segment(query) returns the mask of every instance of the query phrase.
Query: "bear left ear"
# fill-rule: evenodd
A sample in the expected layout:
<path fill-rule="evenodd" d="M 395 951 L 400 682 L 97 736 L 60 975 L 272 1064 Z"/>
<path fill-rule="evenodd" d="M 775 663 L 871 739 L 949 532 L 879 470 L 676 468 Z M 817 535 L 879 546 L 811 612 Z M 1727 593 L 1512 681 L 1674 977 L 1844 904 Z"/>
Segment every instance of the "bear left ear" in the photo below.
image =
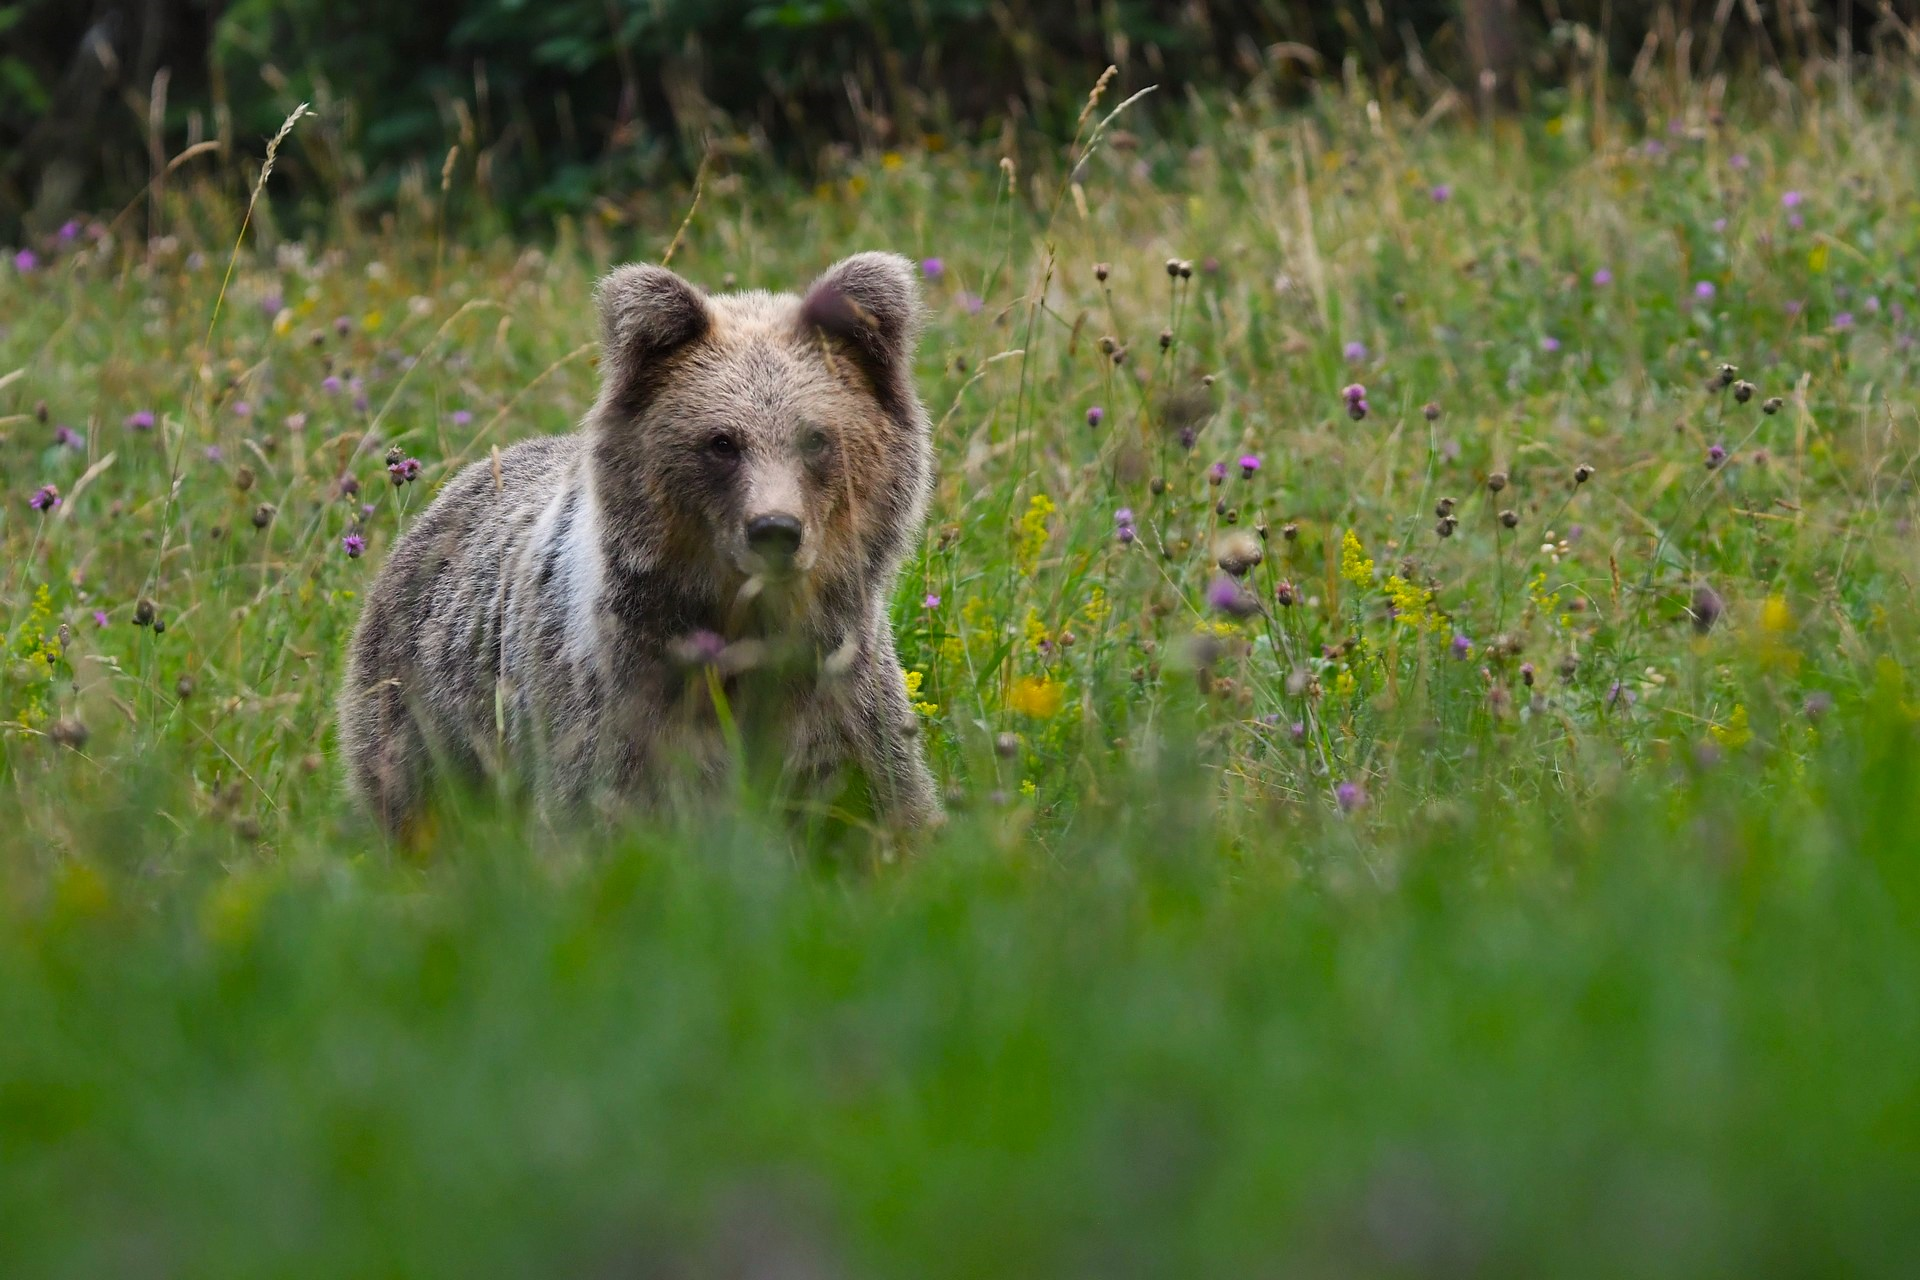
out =
<path fill-rule="evenodd" d="M 800 321 L 805 329 L 819 331 L 849 346 L 865 365 L 884 396 L 901 388 L 900 379 L 908 380 L 922 320 L 922 305 L 912 265 L 901 255 L 867 251 L 845 259 L 827 271 L 810 288 L 802 301 Z"/>

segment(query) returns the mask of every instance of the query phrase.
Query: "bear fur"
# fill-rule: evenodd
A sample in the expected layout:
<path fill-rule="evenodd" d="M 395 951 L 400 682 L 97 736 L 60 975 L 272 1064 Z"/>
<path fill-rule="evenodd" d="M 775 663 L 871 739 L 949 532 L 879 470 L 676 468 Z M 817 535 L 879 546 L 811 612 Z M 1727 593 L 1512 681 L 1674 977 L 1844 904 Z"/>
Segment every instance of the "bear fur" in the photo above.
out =
<path fill-rule="evenodd" d="M 620 800 L 650 805 L 713 791 L 744 736 L 769 741 L 788 778 L 818 787 L 849 762 L 863 771 L 879 815 L 905 829 L 936 821 L 941 813 L 896 654 L 888 610 L 901 562 L 921 533 L 934 476 L 930 423 L 911 380 L 922 310 L 912 266 L 896 255 L 863 252 L 834 266 L 802 296 L 754 291 L 711 297 L 663 266 L 624 265 L 598 285 L 602 387 L 578 433 L 526 441 L 458 473 L 396 543 L 377 576 L 353 635 L 337 717 L 350 790 L 387 831 L 401 834 L 421 811 L 437 775 L 515 779 L 553 817 Z"/>

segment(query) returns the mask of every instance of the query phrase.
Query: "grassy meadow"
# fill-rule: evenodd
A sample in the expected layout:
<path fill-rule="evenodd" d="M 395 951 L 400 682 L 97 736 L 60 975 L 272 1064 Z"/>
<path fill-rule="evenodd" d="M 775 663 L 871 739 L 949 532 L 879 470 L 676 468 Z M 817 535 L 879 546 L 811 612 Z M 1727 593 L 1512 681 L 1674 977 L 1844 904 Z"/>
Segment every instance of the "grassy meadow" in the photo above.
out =
<path fill-rule="evenodd" d="M 1920 1261 L 1920 618 L 1914 580 L 1920 162 L 1912 145 L 1913 80 L 1776 88 L 1723 114 L 1690 89 L 1628 118 L 1573 92 L 1486 125 L 1331 92 L 1303 111 L 1222 98 L 1086 118 L 1079 138 L 1015 155 L 953 143 L 852 157 L 817 188 L 714 165 L 692 190 L 622 193 L 538 239 L 488 231 L 460 158 L 379 222 L 338 209 L 298 239 L 276 221 L 272 177 L 253 209 L 185 162 L 160 201 L 16 247 L 0 279 L 0 1275 L 501 1275 L 1911 1275 Z M 330 708 L 357 601 L 396 535 L 456 469 L 529 434 L 569 430 L 595 394 L 593 278 L 616 261 L 662 258 L 704 286 L 794 288 L 863 247 L 921 259 L 930 319 L 919 370 L 943 465 L 929 531 L 893 602 L 899 645 L 952 822 L 911 848 L 870 836 L 857 813 L 798 819 L 753 786 L 708 813 L 556 833 L 500 798 L 455 797 L 426 848 L 385 848 L 344 803 Z"/>

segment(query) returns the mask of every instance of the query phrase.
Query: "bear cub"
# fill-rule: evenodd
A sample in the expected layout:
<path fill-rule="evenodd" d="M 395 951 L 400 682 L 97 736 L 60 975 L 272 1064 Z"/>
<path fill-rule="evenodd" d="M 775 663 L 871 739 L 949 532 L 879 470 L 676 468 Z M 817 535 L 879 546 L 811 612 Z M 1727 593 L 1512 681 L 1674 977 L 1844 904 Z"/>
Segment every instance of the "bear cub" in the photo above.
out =
<path fill-rule="evenodd" d="M 625 800 L 651 806 L 710 793 L 746 737 L 766 742 L 789 780 L 818 787 L 850 763 L 864 772 L 878 814 L 896 828 L 926 825 L 941 814 L 898 662 L 887 609 L 902 561 L 921 533 L 933 480 L 931 426 L 911 380 L 922 310 L 913 268 L 898 255 L 864 252 L 834 266 L 802 296 L 754 291 L 710 296 L 666 268 L 634 264 L 614 270 L 596 289 L 602 349 L 600 392 L 578 433 L 527 441 L 459 472 L 397 542 L 377 576 L 352 638 L 337 718 L 351 792 L 388 832 L 403 833 L 421 812 L 436 776 L 515 778 L 551 817 Z"/>

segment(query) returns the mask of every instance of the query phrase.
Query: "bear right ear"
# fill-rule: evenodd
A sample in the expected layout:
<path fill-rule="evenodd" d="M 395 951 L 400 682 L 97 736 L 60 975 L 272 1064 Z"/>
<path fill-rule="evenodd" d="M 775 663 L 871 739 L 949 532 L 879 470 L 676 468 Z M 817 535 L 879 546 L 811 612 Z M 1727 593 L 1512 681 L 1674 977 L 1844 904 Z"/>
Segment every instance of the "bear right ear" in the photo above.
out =
<path fill-rule="evenodd" d="M 645 373 L 654 361 L 706 335 L 713 323 L 704 293 L 665 267 L 633 263 L 616 269 L 598 283 L 596 297 L 600 318 L 604 379 L 609 386 L 626 387 Z"/>

